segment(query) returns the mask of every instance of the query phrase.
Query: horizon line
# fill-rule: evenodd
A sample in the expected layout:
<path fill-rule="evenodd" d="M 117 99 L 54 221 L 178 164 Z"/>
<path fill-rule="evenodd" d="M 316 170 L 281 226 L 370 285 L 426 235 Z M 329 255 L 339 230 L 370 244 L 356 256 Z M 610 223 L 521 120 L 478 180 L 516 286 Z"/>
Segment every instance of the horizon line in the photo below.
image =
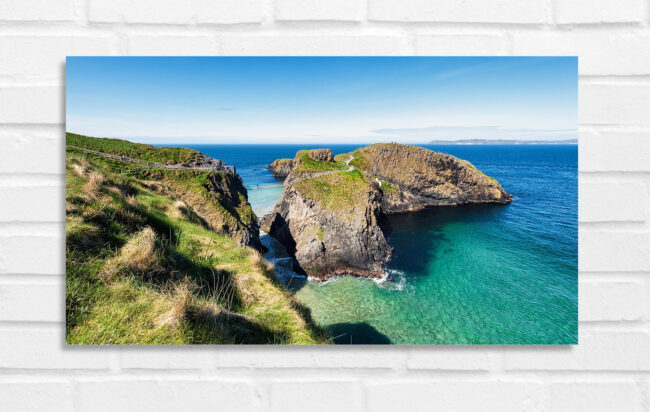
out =
<path fill-rule="evenodd" d="M 519 142 L 531 145 L 538 144 L 574 141 L 576 143 L 565 143 L 568 144 L 578 144 L 578 138 L 558 139 L 532 139 L 528 140 L 516 139 L 507 139 L 473 138 L 448 140 L 442 139 L 433 139 L 421 142 L 417 142 L 401 143 L 394 140 L 389 141 L 383 140 L 374 141 L 370 142 L 366 141 L 356 141 L 342 143 L 336 142 L 321 141 L 300 143 L 296 142 L 268 142 L 242 142 L 234 143 L 195 141 L 187 141 L 185 142 L 168 140 L 177 138 L 182 139 L 182 137 L 171 137 L 165 138 L 149 136 L 117 136 L 113 137 L 105 136 L 100 137 L 87 135 L 66 130 L 66 133 L 76 134 L 89 137 L 98 138 L 129 140 L 138 139 L 167 139 L 167 141 L 153 141 L 144 143 L 138 142 L 134 142 L 136 143 L 156 145 L 171 144 L 215 145 L 301 145 L 299 144 L 314 145 L 324 144 L 335 145 L 351 145 L 360 144 L 367 145 L 385 143 L 393 143 L 411 145 L 415 145 L 432 144 L 431 141 L 436 141 L 436 144 L 453 143 L 464 142 L 460 145 L 480 145 L 483 143 L 470 143 L 473 141 L 492 142 L 496 141 Z"/>

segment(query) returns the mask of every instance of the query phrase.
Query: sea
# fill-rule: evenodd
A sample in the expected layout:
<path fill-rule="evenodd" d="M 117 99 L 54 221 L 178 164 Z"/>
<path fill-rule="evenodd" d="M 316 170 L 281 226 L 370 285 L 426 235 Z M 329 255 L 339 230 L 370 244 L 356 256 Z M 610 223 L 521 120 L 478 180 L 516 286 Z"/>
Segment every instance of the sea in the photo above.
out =
<path fill-rule="evenodd" d="M 297 299 L 311 310 L 313 320 L 328 331 L 336 343 L 347 344 L 550 344 L 577 344 L 578 340 L 578 145 L 420 145 L 428 149 L 450 154 L 469 161 L 486 174 L 496 179 L 514 199 L 510 205 L 472 205 L 452 207 L 435 207 L 415 213 L 388 216 L 385 223 L 389 242 L 394 249 L 391 259 L 385 266 L 387 276 L 380 281 L 342 276 L 322 283 L 307 280 L 290 272 L 291 260 L 275 249 L 276 243 L 265 235 L 262 240 L 271 250 L 267 257 L 275 262 L 288 287 Z M 335 154 L 349 152 L 363 145 L 180 145 L 192 148 L 235 166 L 248 191 L 249 201 L 259 218 L 270 212 L 282 194 L 282 181 L 274 178 L 266 168 L 276 158 L 293 158 L 297 150 L 328 146 Z"/>

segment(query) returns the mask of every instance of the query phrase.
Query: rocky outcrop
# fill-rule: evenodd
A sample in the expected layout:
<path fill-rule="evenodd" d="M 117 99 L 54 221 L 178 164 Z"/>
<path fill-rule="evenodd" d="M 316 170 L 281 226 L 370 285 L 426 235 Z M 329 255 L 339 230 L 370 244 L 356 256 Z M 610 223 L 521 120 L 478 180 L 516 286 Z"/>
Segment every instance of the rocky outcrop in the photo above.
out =
<path fill-rule="evenodd" d="M 491 203 L 506 204 L 512 201 L 512 196 L 506 193 L 496 180 L 484 174 L 469 162 L 449 155 L 414 146 L 395 144 L 376 144 L 359 149 L 352 153 L 354 160 L 350 163 L 370 178 L 375 178 L 380 180 L 383 194 L 382 205 L 383 213 L 395 213 L 415 211 L 432 206 L 449 206 L 476 203 Z"/>
<path fill-rule="evenodd" d="M 247 191 L 240 176 L 234 173 L 175 170 L 168 171 L 153 170 L 140 173 L 156 180 L 165 182 L 173 192 L 174 196 L 187 204 L 196 214 L 197 221 L 211 229 L 229 236 L 243 246 L 250 246 L 260 250 L 264 250 L 259 239 L 259 223 L 247 199 Z"/>
<path fill-rule="evenodd" d="M 294 167 L 294 163 L 293 159 L 277 159 L 270 164 L 267 168 L 271 171 L 272 175 L 277 178 L 286 178 Z"/>
<path fill-rule="evenodd" d="M 363 176 L 355 172 L 327 172 L 327 174 L 310 177 L 290 178 L 286 180 L 282 198 L 272 213 L 266 216 L 261 227 L 283 244 L 290 254 L 295 258 L 296 270 L 305 274 L 313 279 L 324 280 L 335 275 L 346 275 L 370 277 L 381 277 L 383 273 L 381 266 L 390 254 L 391 249 L 379 225 L 381 217 L 381 193 L 377 185 L 367 181 Z"/>
<path fill-rule="evenodd" d="M 292 159 L 286 158 L 274 160 L 267 168 L 267 169 L 271 170 L 272 175 L 277 178 L 285 178 L 289 175 L 291 171 L 299 167 L 303 162 L 308 163 L 313 167 L 314 166 L 313 161 L 318 162 L 331 163 L 335 160 L 331 149 L 312 149 L 310 150 L 302 150 L 296 153 L 296 156 Z M 311 167 L 305 167 L 307 172 L 311 171 Z"/>
<path fill-rule="evenodd" d="M 224 170 L 226 164 L 220 160 L 207 156 L 202 153 L 198 153 L 191 161 L 181 165 L 187 167 L 210 168 L 216 170 Z"/>
<path fill-rule="evenodd" d="M 333 153 L 332 153 L 331 149 L 313 149 L 308 151 L 308 155 L 311 159 L 322 162 L 332 162 L 334 159 Z"/>
<path fill-rule="evenodd" d="M 380 226 L 382 214 L 414 211 L 431 206 L 448 206 L 472 203 L 509 203 L 512 199 L 495 180 L 481 172 L 467 161 L 418 147 L 393 144 L 378 144 L 359 149 L 350 154 L 331 157 L 331 151 L 300 151 L 292 161 L 292 168 L 287 174 L 281 199 L 272 212 L 263 219 L 262 228 L 281 243 L 295 259 L 297 270 L 312 278 L 324 280 L 334 275 L 346 274 L 355 276 L 378 277 L 383 275 L 382 264 L 390 257 L 391 249 Z"/>

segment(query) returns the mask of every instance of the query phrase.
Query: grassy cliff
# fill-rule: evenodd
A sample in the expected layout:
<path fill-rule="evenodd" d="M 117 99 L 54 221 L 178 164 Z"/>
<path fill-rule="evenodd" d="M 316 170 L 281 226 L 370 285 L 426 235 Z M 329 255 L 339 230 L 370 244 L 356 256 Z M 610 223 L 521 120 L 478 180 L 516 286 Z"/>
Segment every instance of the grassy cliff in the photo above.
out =
<path fill-rule="evenodd" d="M 102 138 L 91 137 L 70 133 L 66 133 L 66 144 L 72 146 L 80 147 L 116 155 L 124 155 L 130 158 L 135 158 L 155 163 L 170 164 L 191 164 L 200 160 L 204 155 L 197 151 L 187 148 L 157 147 L 150 145 L 135 143 L 120 139 Z"/>
<path fill-rule="evenodd" d="M 214 231 L 215 222 L 245 225 L 256 219 L 245 196 L 227 174 L 213 172 L 146 170 L 128 174 L 129 164 L 73 150 L 66 150 L 66 342 L 72 344 L 177 344 L 200 343 L 327 343 L 328 339 L 323 331 L 314 326 L 307 310 L 298 303 L 275 280 L 272 266 L 253 248 L 242 245 L 236 231 Z M 189 156 L 185 149 L 173 149 L 141 148 L 129 142 L 117 141 L 130 147 L 129 157 L 138 157 L 137 153 L 146 153 L 146 160 L 179 159 Z M 68 144 L 97 150 L 113 143 L 84 137 L 83 147 L 77 134 L 69 137 Z M 220 188 L 211 192 L 206 187 Z"/>
<path fill-rule="evenodd" d="M 340 210 L 353 209 L 358 206 L 363 206 L 366 199 L 365 195 L 368 191 L 368 181 L 361 173 L 356 171 L 339 171 L 321 176 L 299 181 L 294 184 L 295 189 L 303 196 L 314 200 L 331 210 Z"/>
<path fill-rule="evenodd" d="M 297 152 L 293 162 L 296 164 L 295 170 L 296 174 L 313 173 L 341 170 L 347 170 L 348 166 L 342 161 L 322 161 L 316 160 L 310 157 L 309 154 L 311 150 L 302 150 Z"/>

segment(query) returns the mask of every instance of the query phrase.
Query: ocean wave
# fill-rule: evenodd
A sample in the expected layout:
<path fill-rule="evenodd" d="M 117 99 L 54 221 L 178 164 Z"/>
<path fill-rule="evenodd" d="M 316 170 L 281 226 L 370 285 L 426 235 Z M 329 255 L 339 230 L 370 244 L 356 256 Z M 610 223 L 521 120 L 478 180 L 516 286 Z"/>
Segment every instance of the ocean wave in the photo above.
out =
<path fill-rule="evenodd" d="M 404 291 L 408 289 L 407 275 L 406 272 L 396 269 L 386 269 L 385 272 L 386 275 L 380 279 L 376 280 L 375 283 L 380 287 L 387 290 L 393 291 L 400 292 Z"/>

